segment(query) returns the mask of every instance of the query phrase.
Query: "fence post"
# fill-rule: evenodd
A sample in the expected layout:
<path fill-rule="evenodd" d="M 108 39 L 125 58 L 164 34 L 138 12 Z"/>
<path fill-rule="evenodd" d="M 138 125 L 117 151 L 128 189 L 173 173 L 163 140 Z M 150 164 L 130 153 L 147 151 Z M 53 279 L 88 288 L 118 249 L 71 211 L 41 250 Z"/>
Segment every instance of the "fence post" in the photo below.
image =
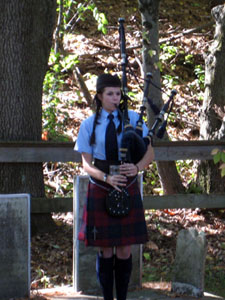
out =
<path fill-rule="evenodd" d="M 80 216 L 79 209 L 80 206 L 79 201 L 79 184 L 80 178 L 81 177 L 77 176 L 75 178 L 74 176 L 74 181 L 73 188 L 74 186 L 73 195 L 73 283 L 74 291 L 77 292 L 78 292 L 78 279 L 79 261 L 79 242 L 78 238 L 79 222 L 79 214 Z"/>

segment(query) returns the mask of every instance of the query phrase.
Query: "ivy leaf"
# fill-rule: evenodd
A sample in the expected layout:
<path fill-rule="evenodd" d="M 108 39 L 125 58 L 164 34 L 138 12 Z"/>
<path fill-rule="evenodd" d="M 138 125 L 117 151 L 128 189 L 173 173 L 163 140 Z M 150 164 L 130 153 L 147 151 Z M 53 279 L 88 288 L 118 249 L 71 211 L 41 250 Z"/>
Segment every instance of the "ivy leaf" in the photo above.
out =
<path fill-rule="evenodd" d="M 221 151 L 221 158 L 222 162 L 224 162 L 225 164 L 225 151 L 224 149 L 222 153 Z"/>
<path fill-rule="evenodd" d="M 146 252 L 144 253 L 143 254 L 143 255 L 146 260 L 150 260 L 150 254 Z"/>
<path fill-rule="evenodd" d="M 218 150 L 220 149 L 216 148 L 211 151 L 211 155 L 215 156 L 213 155 L 215 155 L 220 151 Z"/>
<path fill-rule="evenodd" d="M 104 13 L 100 13 L 100 15 L 99 15 L 101 19 L 102 24 L 107 25 L 108 23 L 108 22 Z"/>
<path fill-rule="evenodd" d="M 222 177 L 225 176 L 225 163 L 223 163 L 220 167 L 221 171 L 221 175 Z"/>
<path fill-rule="evenodd" d="M 216 164 L 220 161 L 221 157 L 221 152 L 218 151 L 217 154 L 214 155 L 213 158 L 214 163 Z"/>

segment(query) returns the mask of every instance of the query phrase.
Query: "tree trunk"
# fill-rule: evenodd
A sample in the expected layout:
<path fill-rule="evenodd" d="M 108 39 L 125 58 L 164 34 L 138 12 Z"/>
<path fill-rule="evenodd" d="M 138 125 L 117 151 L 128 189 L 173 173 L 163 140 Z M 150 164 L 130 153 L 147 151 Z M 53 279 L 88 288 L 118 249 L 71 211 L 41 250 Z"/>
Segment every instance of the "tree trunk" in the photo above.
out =
<path fill-rule="evenodd" d="M 215 31 L 214 40 L 210 50 L 210 53 L 206 59 L 205 74 L 205 92 L 203 105 L 201 113 L 201 119 L 200 138 L 204 140 L 218 140 L 225 139 L 225 118 L 220 117 L 219 111 L 225 109 L 225 72 L 224 74 L 225 66 L 225 5 L 221 5 L 213 8 L 212 11 L 212 15 L 216 23 L 216 27 Z M 209 193 L 216 192 L 221 193 L 225 191 L 225 177 L 221 179 L 220 171 L 217 164 L 216 166 L 212 161 L 205 161 L 200 164 L 198 171 L 198 179 L 204 190 L 204 191 Z"/>
<path fill-rule="evenodd" d="M 42 91 L 43 81 L 47 67 L 53 32 L 55 23 L 56 7 L 56 0 L 0 0 L 0 55 L 1 59 L 0 64 L 0 130 L 0 141 L 36 141 L 41 140 L 42 126 Z M 42 164 L 36 163 L 0 163 L 0 193 L 28 193 L 32 196 L 41 197 L 45 196 Z"/>
<path fill-rule="evenodd" d="M 161 88 L 160 75 L 160 71 L 158 67 L 159 60 L 158 25 L 158 19 L 159 5 L 160 1 L 156 0 L 139 0 L 139 8 L 141 15 L 142 19 L 143 33 L 143 68 L 145 74 L 149 72 L 152 73 L 153 79 L 154 84 Z M 162 161 L 157 163 L 157 166 L 162 186 L 165 194 L 172 194 L 176 193 L 183 192 L 185 189 L 182 183 L 179 175 L 176 168 L 175 162 L 164 162 Z M 160 109 L 163 105 L 161 90 L 151 85 L 150 88 L 150 93 L 149 97 L 153 100 L 154 104 Z M 156 117 L 149 107 L 147 111 L 148 115 L 148 123 L 149 127 L 151 129 Z M 164 139 L 168 139 L 168 135 L 164 134 Z"/>

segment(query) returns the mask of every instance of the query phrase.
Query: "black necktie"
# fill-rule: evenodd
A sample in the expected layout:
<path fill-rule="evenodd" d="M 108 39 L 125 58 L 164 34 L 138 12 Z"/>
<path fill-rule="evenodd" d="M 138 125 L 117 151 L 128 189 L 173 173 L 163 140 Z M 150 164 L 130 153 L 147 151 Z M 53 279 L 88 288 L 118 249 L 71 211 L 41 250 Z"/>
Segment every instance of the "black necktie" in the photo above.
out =
<path fill-rule="evenodd" d="M 112 115 L 114 114 L 109 114 L 108 117 L 109 121 L 108 125 L 106 129 L 105 143 L 106 159 L 107 160 L 117 161 L 118 159 L 118 152 L 117 135 L 115 125 L 113 121 L 114 116 Z"/>

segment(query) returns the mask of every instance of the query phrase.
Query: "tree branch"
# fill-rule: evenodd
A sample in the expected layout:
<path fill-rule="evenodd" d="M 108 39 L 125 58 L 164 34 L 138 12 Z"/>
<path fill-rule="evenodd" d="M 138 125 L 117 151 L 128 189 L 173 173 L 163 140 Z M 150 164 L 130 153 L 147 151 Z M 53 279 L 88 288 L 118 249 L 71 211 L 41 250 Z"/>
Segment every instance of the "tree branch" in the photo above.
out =
<path fill-rule="evenodd" d="M 76 80 L 86 100 L 88 104 L 92 110 L 94 109 L 94 105 L 91 94 L 90 93 L 86 85 L 82 75 L 78 67 L 75 67 L 74 71 L 73 72 L 74 77 Z"/>
<path fill-rule="evenodd" d="M 205 28 L 208 27 L 212 26 L 215 22 L 214 21 L 210 21 L 210 22 L 194 28 L 186 30 L 183 32 L 168 38 L 166 38 L 159 40 L 159 42 L 160 44 L 180 38 L 186 35 L 188 35 L 192 33 L 200 31 Z"/>

